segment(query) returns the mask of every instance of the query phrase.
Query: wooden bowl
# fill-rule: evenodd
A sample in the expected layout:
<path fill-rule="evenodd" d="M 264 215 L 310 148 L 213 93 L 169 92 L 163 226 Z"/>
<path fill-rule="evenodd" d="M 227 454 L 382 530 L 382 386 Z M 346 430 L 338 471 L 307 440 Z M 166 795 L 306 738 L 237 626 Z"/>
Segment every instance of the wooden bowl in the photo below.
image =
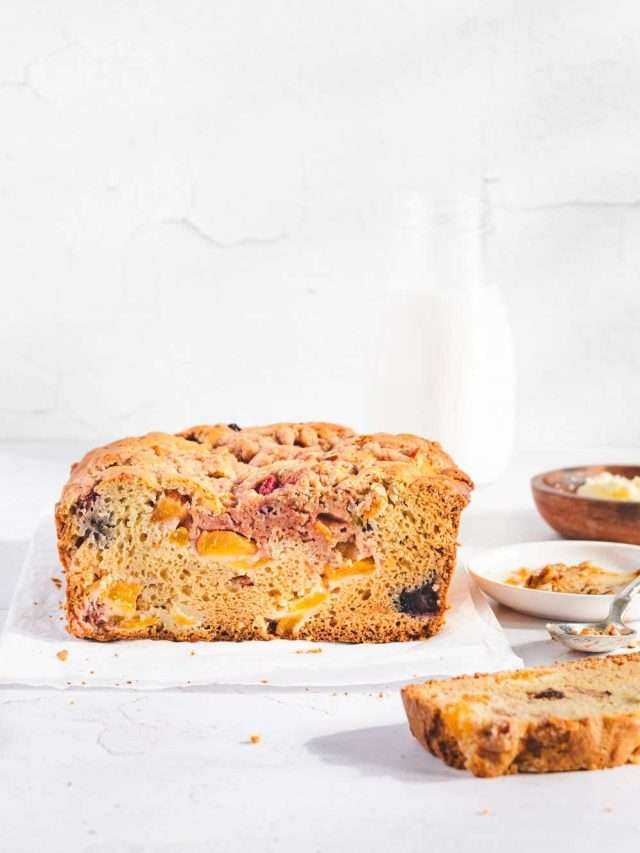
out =
<path fill-rule="evenodd" d="M 631 478 L 640 475 L 640 465 L 590 465 L 553 470 L 534 476 L 531 481 L 533 496 L 538 510 L 547 523 L 564 537 L 570 539 L 614 541 L 640 545 L 640 502 L 621 501 L 579 496 L 575 491 L 589 478 L 605 471 Z"/>

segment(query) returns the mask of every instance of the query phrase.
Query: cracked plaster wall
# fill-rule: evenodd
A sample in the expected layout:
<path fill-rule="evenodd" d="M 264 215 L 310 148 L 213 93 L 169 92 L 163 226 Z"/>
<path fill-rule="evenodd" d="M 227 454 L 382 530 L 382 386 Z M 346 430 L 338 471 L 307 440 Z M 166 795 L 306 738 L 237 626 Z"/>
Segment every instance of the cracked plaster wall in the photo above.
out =
<path fill-rule="evenodd" d="M 636 3 L 566 2 L 299 3 L 253 2 L 98 4 L 27 0 L 0 7 L 0 212 L 3 309 L 0 313 L 0 438 L 102 438 L 211 420 L 260 421 L 323 416 L 367 428 L 366 411 L 379 324 L 389 307 L 385 286 L 400 196 L 409 189 L 436 196 L 470 192 L 488 178 L 496 209 L 492 272 L 502 286 L 515 333 L 520 383 L 518 441 L 521 446 L 637 445 L 640 408 L 640 144 L 640 12 Z"/>

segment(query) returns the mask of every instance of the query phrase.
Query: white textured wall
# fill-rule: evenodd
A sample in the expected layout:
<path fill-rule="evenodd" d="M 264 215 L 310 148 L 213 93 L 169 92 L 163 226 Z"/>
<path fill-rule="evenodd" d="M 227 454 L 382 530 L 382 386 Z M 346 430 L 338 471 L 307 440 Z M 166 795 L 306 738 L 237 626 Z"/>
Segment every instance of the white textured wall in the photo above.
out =
<path fill-rule="evenodd" d="M 640 9 L 637 2 L 450 2 L 235 2 L 168 0 L 109 3 L 22 0 L 0 4 L 0 269 L 4 297 L 0 319 L 0 437 L 105 437 L 202 421 L 326 417 L 375 428 L 364 422 L 377 319 L 387 309 L 383 289 L 397 198 L 409 188 L 434 196 L 468 192 L 488 177 L 498 209 L 493 257 L 516 335 L 520 388 L 518 442 L 527 446 L 631 445 L 640 439 Z"/>

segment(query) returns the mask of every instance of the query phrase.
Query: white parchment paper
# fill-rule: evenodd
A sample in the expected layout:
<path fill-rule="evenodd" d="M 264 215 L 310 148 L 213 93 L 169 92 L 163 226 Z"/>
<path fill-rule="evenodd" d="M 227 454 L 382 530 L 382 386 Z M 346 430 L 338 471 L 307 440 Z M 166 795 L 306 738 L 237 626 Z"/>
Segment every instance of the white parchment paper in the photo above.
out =
<path fill-rule="evenodd" d="M 153 689 L 202 685 L 245 685 L 266 683 L 276 686 L 338 686 L 384 684 L 421 678 L 521 667 L 522 661 L 513 653 L 486 600 L 459 567 L 450 592 L 450 607 L 446 625 L 440 634 L 426 641 L 353 645 L 296 641 L 184 643 L 142 640 L 101 643 L 75 639 L 66 633 L 61 607 L 64 591 L 56 586 L 51 578 L 63 578 L 56 551 L 53 522 L 47 517 L 39 524 L 22 570 L 0 644 L 0 683 L 45 686 L 60 688 L 84 686 Z M 58 659 L 57 652 L 67 651 L 66 661 Z"/>

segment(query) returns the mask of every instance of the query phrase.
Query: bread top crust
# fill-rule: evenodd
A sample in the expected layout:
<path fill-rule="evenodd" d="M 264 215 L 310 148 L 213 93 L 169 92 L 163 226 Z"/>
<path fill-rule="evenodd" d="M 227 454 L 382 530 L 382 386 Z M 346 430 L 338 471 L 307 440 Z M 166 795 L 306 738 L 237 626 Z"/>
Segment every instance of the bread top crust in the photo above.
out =
<path fill-rule="evenodd" d="M 276 483 L 279 492 L 311 493 L 326 492 L 339 486 L 353 494 L 366 492 L 376 482 L 386 485 L 394 481 L 410 482 L 423 478 L 445 480 L 450 489 L 466 503 L 473 486 L 471 479 L 459 469 L 438 443 L 407 434 L 394 435 L 382 433 L 359 435 L 347 427 L 321 422 L 286 423 L 240 429 L 236 424 L 196 426 L 174 435 L 159 432 L 123 439 L 93 450 L 71 468 L 71 476 L 64 488 L 58 507 L 59 512 L 107 480 L 143 478 L 152 488 L 175 487 L 183 483 L 197 487 L 202 496 L 237 501 L 264 493 Z"/>
<path fill-rule="evenodd" d="M 494 673 L 479 673 L 409 685 L 402 689 L 402 695 L 422 706 L 454 709 L 481 723 L 489 719 L 538 719 L 542 718 L 579 719 L 594 715 L 598 716 L 625 713 L 640 715 L 638 680 L 640 676 L 640 652 L 574 660 L 530 668 Z"/>

